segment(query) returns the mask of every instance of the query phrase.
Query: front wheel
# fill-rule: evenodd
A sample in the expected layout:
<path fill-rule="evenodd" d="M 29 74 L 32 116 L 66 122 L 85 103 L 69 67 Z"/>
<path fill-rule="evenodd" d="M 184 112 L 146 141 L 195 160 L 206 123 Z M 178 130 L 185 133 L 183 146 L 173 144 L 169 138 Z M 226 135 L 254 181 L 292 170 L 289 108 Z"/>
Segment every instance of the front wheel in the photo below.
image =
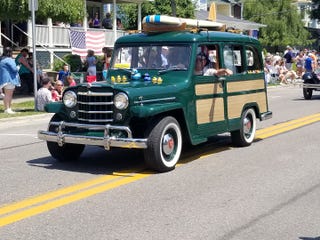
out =
<path fill-rule="evenodd" d="M 254 109 L 250 108 L 245 110 L 242 114 L 241 119 L 240 129 L 235 131 L 232 131 L 231 134 L 232 143 L 237 146 L 243 147 L 244 146 L 250 146 L 253 141 L 255 136 L 256 128 L 256 115 Z"/>
<path fill-rule="evenodd" d="M 161 172 L 166 172 L 174 169 L 176 164 L 180 158 L 182 147 L 182 136 L 180 127 L 178 123 L 175 118 L 171 117 L 165 117 L 157 122 L 154 126 L 150 131 L 148 135 L 148 139 L 147 148 L 144 152 L 144 156 L 146 164 L 152 169 Z"/>
<path fill-rule="evenodd" d="M 310 100 L 312 97 L 313 90 L 308 88 L 303 88 L 303 95 L 305 99 L 306 100 Z"/>
<path fill-rule="evenodd" d="M 85 147 L 85 145 L 80 144 L 76 144 L 66 143 L 61 147 L 55 142 L 51 142 L 47 141 L 47 147 L 52 157 L 56 159 L 61 162 L 72 161 L 76 160 L 79 158 L 83 151 Z M 50 121 L 60 121 L 61 119 L 58 115 L 54 115 Z M 49 131 L 56 132 L 57 132 L 57 127 L 52 125 L 49 127 Z"/>

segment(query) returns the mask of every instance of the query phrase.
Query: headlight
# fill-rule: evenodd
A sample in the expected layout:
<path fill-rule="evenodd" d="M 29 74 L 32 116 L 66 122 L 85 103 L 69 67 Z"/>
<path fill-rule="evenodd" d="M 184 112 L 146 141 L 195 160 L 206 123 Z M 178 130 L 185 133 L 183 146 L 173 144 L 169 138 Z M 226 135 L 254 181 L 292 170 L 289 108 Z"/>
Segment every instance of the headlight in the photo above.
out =
<path fill-rule="evenodd" d="M 64 105 L 69 108 L 70 108 L 74 107 L 77 103 L 77 97 L 75 93 L 76 92 L 70 91 L 68 91 L 64 94 L 63 99 Z"/>
<path fill-rule="evenodd" d="M 129 101 L 127 95 L 123 93 L 117 93 L 119 94 L 115 95 L 114 100 L 114 104 L 117 109 L 122 110 L 126 109 L 128 107 L 129 103 Z"/>

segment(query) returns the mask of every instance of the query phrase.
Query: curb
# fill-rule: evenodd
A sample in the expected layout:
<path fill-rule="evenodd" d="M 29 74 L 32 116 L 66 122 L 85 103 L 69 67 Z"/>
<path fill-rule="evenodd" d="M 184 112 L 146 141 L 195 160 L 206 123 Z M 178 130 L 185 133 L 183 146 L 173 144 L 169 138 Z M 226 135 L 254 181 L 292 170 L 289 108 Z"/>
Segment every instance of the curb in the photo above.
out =
<path fill-rule="evenodd" d="M 0 119 L 0 123 L 12 122 L 14 121 L 31 120 L 29 121 L 33 120 L 37 120 L 43 118 L 48 118 L 54 114 L 52 113 L 42 113 L 44 114 L 40 114 L 25 116 L 20 116 L 16 117 L 14 116 L 6 118 L 4 118 Z"/>

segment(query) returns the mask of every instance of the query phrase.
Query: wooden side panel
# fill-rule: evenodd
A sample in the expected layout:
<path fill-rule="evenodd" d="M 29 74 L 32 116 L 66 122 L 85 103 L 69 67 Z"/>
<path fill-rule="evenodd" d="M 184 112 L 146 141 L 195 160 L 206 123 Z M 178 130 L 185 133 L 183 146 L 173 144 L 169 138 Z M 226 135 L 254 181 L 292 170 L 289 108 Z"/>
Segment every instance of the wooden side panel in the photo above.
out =
<path fill-rule="evenodd" d="M 251 102 L 256 102 L 260 110 L 260 112 L 266 112 L 267 110 L 266 93 L 264 92 L 260 92 L 258 93 L 247 94 L 232 96 L 228 97 L 228 118 L 231 119 L 235 118 L 239 118 L 241 115 L 242 110 L 245 104 Z"/>
<path fill-rule="evenodd" d="M 197 123 L 200 124 L 222 121 L 225 119 L 224 116 L 224 103 L 223 98 L 213 98 L 209 99 L 204 99 L 198 100 L 196 101 L 197 117 Z"/>
<path fill-rule="evenodd" d="M 219 83 L 210 83 L 206 84 L 197 84 L 195 87 L 195 91 L 197 96 L 204 95 L 209 95 L 223 93 L 222 85 Z"/>
<path fill-rule="evenodd" d="M 258 79 L 260 80 L 255 80 L 236 82 L 228 82 L 227 87 L 227 92 L 229 93 L 245 91 L 261 89 L 264 89 L 265 87 L 264 83 L 265 84 L 263 79 Z"/>

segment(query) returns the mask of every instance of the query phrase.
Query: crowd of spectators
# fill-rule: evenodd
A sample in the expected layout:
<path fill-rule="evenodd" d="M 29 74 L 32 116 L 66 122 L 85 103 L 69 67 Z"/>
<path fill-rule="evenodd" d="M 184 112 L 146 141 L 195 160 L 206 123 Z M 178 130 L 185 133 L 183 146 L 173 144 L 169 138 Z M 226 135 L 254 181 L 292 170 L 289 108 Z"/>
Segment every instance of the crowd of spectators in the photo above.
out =
<path fill-rule="evenodd" d="M 113 21 L 110 13 L 109 12 L 103 17 L 105 18 L 100 18 L 99 14 L 97 11 L 93 17 L 89 19 L 88 23 L 89 27 L 94 28 L 100 28 L 109 29 L 113 29 Z M 120 18 L 117 18 L 116 21 L 117 26 L 116 26 L 118 30 L 122 30 L 123 28 L 122 22 Z"/>
<path fill-rule="evenodd" d="M 87 23 L 89 28 L 96 28 L 109 29 L 113 29 L 113 20 L 111 15 L 108 11 L 105 16 L 101 17 L 99 12 L 95 12 L 93 16 L 89 18 Z M 59 21 L 54 22 L 55 27 L 56 26 L 65 27 L 83 27 L 83 23 L 80 19 L 78 22 L 71 23 L 57 22 Z M 123 21 L 119 18 L 116 19 L 116 24 L 117 30 L 123 30 L 124 28 L 122 22 Z"/>
<path fill-rule="evenodd" d="M 277 81 L 282 85 L 286 85 L 290 83 L 294 83 L 297 79 L 301 79 L 305 72 L 313 72 L 317 70 L 319 65 L 318 59 L 320 59 L 318 55 L 316 50 L 303 49 L 299 51 L 295 51 L 289 46 L 288 46 L 283 54 L 278 53 L 273 54 L 267 53 L 264 60 L 265 60 L 264 68 L 266 80 L 267 83 L 274 83 Z"/>

